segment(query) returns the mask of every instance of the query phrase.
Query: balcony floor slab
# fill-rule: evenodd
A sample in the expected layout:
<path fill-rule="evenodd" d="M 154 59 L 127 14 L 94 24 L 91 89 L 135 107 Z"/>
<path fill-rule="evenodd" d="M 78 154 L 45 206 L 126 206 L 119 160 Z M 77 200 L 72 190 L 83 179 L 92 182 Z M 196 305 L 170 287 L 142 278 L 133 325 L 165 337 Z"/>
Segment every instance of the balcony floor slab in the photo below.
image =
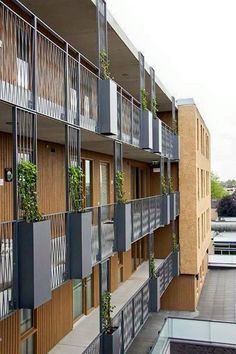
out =
<path fill-rule="evenodd" d="M 73 330 L 60 341 L 48 354 L 81 354 L 96 337 L 99 333 L 99 308 L 95 308 L 88 316 L 83 316 L 80 320 L 75 323 Z M 149 276 L 149 262 L 147 261 L 138 267 L 138 268 L 132 275 L 129 279 L 119 286 L 119 288 L 112 293 L 112 304 L 116 306 L 113 313 L 114 317 L 119 311 L 129 300 L 142 286 L 145 283 Z M 155 261 L 157 269 L 163 261 L 162 259 L 156 259 Z"/>

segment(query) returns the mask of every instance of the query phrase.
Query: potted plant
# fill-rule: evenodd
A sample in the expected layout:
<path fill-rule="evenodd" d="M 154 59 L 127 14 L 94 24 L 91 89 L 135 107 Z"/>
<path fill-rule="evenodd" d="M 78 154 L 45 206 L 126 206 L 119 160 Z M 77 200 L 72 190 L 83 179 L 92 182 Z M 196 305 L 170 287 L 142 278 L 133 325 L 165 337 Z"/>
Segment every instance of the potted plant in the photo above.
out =
<path fill-rule="evenodd" d="M 149 284 L 150 288 L 150 308 L 151 312 L 158 312 L 160 308 L 160 280 L 156 273 L 155 260 L 155 259 L 153 252 L 150 256 L 149 267 L 150 265 L 150 280 Z"/>
<path fill-rule="evenodd" d="M 117 127 L 117 85 L 111 76 L 110 67 L 110 63 L 107 52 L 105 50 L 101 51 L 99 56 L 100 62 L 101 74 L 102 80 L 99 80 L 99 109 L 100 131 L 101 133 L 107 135 L 117 135 L 118 132 Z"/>
<path fill-rule="evenodd" d="M 109 292 L 105 292 L 102 297 L 102 305 L 101 303 L 102 308 L 101 315 L 102 315 L 103 337 L 103 351 L 104 353 L 115 354 L 119 354 L 120 352 L 120 337 L 119 328 L 117 327 L 113 327 L 112 324 L 112 320 L 111 316 L 113 311 L 115 307 L 114 305 L 111 305 L 111 293 Z"/>
<path fill-rule="evenodd" d="M 92 212 L 84 210 L 84 202 L 85 198 L 83 194 L 83 186 L 84 174 L 82 168 L 79 166 L 70 166 L 68 171 L 69 185 L 69 191 L 71 206 L 72 211 L 68 215 L 69 220 L 68 225 L 69 225 L 70 247 L 70 275 L 72 279 L 82 279 L 91 274 L 92 270 L 91 244 L 92 236 Z"/>
<path fill-rule="evenodd" d="M 115 221 L 116 243 L 116 251 L 123 252 L 128 251 L 131 247 L 131 232 L 132 234 L 131 225 L 131 203 L 127 203 L 125 199 L 124 186 L 124 171 L 117 171 L 115 177 L 116 204 L 115 207 Z"/>
<path fill-rule="evenodd" d="M 141 146 L 143 149 L 147 149 L 152 150 L 153 148 L 153 116 L 152 112 L 148 110 L 148 94 L 146 90 L 145 89 L 141 89 L 141 106 L 142 110 L 141 129 Z"/>
<path fill-rule="evenodd" d="M 18 190 L 19 202 L 23 220 L 18 222 L 17 226 L 18 240 L 19 281 L 19 307 L 22 308 L 34 309 L 51 299 L 51 249 L 50 224 L 49 220 L 44 220 L 38 209 L 37 190 L 37 169 L 36 165 L 29 161 L 19 161 L 17 170 L 18 176 Z"/>
<path fill-rule="evenodd" d="M 168 186 L 165 176 L 163 176 L 161 177 L 162 195 L 162 224 L 164 225 L 168 225 L 170 222 L 170 195 L 167 193 L 169 193 Z"/>

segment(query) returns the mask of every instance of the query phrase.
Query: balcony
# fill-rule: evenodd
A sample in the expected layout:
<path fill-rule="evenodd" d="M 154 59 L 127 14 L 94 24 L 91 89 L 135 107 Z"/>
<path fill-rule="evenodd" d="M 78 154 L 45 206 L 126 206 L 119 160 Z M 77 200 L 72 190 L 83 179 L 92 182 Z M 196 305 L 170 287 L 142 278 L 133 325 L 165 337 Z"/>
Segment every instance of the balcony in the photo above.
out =
<path fill-rule="evenodd" d="M 144 132 L 148 132 L 148 129 L 143 129 L 142 123 L 144 119 L 139 102 L 126 91 L 111 80 L 106 80 L 108 85 L 103 85 L 104 81 L 97 76 L 98 68 L 88 61 L 65 41 L 52 31 L 42 25 L 39 19 L 37 29 L 28 22 L 14 12 L 0 1 L 0 15 L 2 19 L 3 25 L 0 29 L 0 99 L 27 109 L 32 109 L 42 115 L 74 124 L 91 131 L 101 133 L 114 135 L 123 142 L 139 148 L 144 148 L 172 159 L 178 159 L 178 137 L 164 123 L 160 123 L 159 119 L 153 119 L 149 127 L 153 126 L 153 137 L 149 131 L 148 142 L 146 135 L 144 144 Z M 102 94 L 98 94 L 99 90 L 106 90 Z M 100 109 L 100 120 L 99 118 L 98 109 Z"/>

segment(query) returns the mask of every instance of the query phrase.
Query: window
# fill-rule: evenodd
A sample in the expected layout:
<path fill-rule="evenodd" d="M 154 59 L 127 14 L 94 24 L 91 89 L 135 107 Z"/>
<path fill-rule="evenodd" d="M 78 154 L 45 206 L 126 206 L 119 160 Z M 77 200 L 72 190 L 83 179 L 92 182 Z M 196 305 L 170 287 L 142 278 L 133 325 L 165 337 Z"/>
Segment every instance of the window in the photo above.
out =
<path fill-rule="evenodd" d="M 202 242 L 204 238 L 204 225 L 203 214 L 201 214 L 201 238 Z"/>
<path fill-rule="evenodd" d="M 85 189 L 86 203 L 86 207 L 91 207 L 92 205 L 92 161 L 88 160 L 85 160 Z"/>
<path fill-rule="evenodd" d="M 203 185 L 204 181 L 203 176 L 203 171 L 201 168 L 201 197 L 202 199 L 204 195 L 203 192 Z"/>
<path fill-rule="evenodd" d="M 200 223 L 200 219 L 198 216 L 197 230 L 198 244 L 198 248 L 200 248 L 201 237 L 200 232 L 201 234 Z"/>
<path fill-rule="evenodd" d="M 32 336 L 28 338 L 21 342 L 21 347 L 20 354 L 34 354 L 34 336 Z"/>
<path fill-rule="evenodd" d="M 73 318 L 74 320 L 82 315 L 83 311 L 83 306 L 82 285 L 82 281 L 77 279 L 73 281 Z"/>
<path fill-rule="evenodd" d="M 196 127 L 197 131 L 197 150 L 199 150 L 199 119 L 197 119 L 197 129 Z"/>
<path fill-rule="evenodd" d="M 21 309 L 20 312 L 20 333 L 22 334 L 24 333 L 33 327 L 33 314 L 32 310 L 28 309 Z"/>
<path fill-rule="evenodd" d="M 197 168 L 197 188 L 198 200 L 200 200 L 200 181 L 199 168 Z"/>

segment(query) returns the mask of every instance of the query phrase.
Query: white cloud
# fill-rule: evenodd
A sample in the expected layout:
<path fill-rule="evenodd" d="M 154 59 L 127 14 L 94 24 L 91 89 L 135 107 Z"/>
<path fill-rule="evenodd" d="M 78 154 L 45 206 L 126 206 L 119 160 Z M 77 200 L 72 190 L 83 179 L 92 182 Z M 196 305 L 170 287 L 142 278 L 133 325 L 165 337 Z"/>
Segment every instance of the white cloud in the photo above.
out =
<path fill-rule="evenodd" d="M 235 43 L 236 23 L 235 19 L 236 7 L 235 0 L 146 0 L 107 0 L 108 8 L 136 47 L 143 52 L 148 63 L 154 67 L 158 76 L 168 89 L 176 98 L 193 97 L 198 105 L 199 109 L 211 132 L 212 150 L 212 169 L 223 179 L 236 178 L 236 169 L 233 160 L 236 155 L 235 131 L 236 107 L 236 91 L 235 87 L 236 79 L 236 54 Z"/>

